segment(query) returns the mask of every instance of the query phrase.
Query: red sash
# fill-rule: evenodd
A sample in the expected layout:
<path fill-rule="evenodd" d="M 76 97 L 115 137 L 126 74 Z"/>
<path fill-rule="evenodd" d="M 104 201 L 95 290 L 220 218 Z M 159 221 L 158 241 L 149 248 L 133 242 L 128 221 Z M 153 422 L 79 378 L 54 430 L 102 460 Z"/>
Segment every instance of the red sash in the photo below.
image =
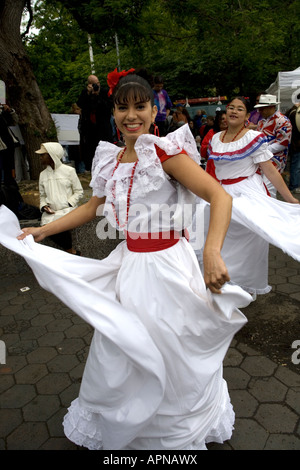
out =
<path fill-rule="evenodd" d="M 177 231 L 172 230 L 167 232 L 143 233 L 134 233 L 125 231 L 125 235 L 128 249 L 134 252 L 151 252 L 160 251 L 171 247 L 175 245 L 183 235 L 187 237 L 184 230 L 182 233 Z"/>
<path fill-rule="evenodd" d="M 221 180 L 221 183 L 224 185 L 228 185 L 237 183 L 248 178 L 249 177 L 237 177 L 239 178 L 229 179 Z"/>
<path fill-rule="evenodd" d="M 237 183 L 244 180 L 248 178 L 249 177 L 237 177 L 239 178 L 229 179 L 221 180 L 220 182 L 224 185 L 228 185 Z M 271 196 L 269 191 L 265 183 L 263 183 L 266 190 L 268 196 Z M 261 173 L 259 169 L 255 173 L 261 175 Z"/>

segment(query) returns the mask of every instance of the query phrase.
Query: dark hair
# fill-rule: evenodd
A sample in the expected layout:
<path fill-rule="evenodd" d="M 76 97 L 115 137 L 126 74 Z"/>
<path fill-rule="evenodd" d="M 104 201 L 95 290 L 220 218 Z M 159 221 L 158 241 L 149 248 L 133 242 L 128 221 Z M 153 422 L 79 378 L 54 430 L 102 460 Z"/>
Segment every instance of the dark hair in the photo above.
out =
<path fill-rule="evenodd" d="M 118 84 L 115 89 L 112 96 L 113 101 L 113 105 L 127 103 L 131 100 L 143 102 L 151 101 L 151 106 L 154 106 L 154 98 L 153 91 L 148 81 L 142 77 L 136 74 L 129 74 L 120 79 Z"/>
<path fill-rule="evenodd" d="M 157 75 L 153 77 L 153 83 L 156 84 L 163 84 L 164 82 L 164 80 L 162 76 L 161 75 Z"/>
<path fill-rule="evenodd" d="M 221 119 L 224 114 L 226 115 L 226 111 L 224 110 L 219 110 L 221 111 L 217 111 L 215 117 L 213 128 L 216 133 L 220 131 L 220 125 Z"/>
<path fill-rule="evenodd" d="M 239 100 L 245 105 L 247 113 L 250 113 L 252 108 L 250 103 L 249 99 L 242 96 L 238 96 L 231 98 L 228 104 L 229 105 L 234 99 L 238 99 Z"/>

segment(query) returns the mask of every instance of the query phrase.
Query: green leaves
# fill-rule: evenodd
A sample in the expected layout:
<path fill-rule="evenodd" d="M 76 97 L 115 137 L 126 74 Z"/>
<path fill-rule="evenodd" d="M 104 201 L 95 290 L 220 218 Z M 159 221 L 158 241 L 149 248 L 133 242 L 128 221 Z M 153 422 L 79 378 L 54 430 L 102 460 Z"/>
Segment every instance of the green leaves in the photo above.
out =
<path fill-rule="evenodd" d="M 164 76 L 166 88 L 173 100 L 188 97 L 211 96 L 213 90 L 218 95 L 230 95 L 235 92 L 250 95 L 267 88 L 275 79 L 279 70 L 292 70 L 300 65 L 300 28 L 298 20 L 300 16 L 300 2 L 296 0 L 207 0 L 180 0 L 173 2 L 166 0 L 92 0 L 88 1 L 74 0 L 40 0 L 34 18 L 35 26 L 41 29 L 39 35 L 26 43 L 34 67 L 34 71 L 51 112 L 68 112 L 70 105 L 76 98 L 91 70 L 87 42 L 87 31 L 92 37 L 95 68 L 101 84 L 105 86 L 107 73 L 118 66 L 115 37 L 118 33 L 121 68 L 142 67 Z"/>

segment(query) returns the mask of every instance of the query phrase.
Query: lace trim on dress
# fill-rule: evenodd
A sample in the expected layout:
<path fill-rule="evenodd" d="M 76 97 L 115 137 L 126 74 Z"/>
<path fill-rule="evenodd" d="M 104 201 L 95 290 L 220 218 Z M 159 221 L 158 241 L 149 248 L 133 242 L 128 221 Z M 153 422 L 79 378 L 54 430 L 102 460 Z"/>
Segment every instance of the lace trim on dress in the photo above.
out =
<path fill-rule="evenodd" d="M 100 430 L 100 415 L 86 410 L 79 405 L 79 400 L 78 398 L 73 401 L 68 409 L 68 414 L 64 416 L 63 423 L 65 435 L 70 440 L 78 445 L 85 447 L 91 450 L 102 450 L 102 436 Z"/>
<path fill-rule="evenodd" d="M 68 412 L 63 421 L 64 430 L 66 437 L 77 445 L 85 447 L 91 450 L 102 450 L 102 436 L 99 430 L 101 426 L 100 422 L 101 418 L 100 414 L 90 412 L 82 408 L 79 404 L 78 398 L 73 401 L 68 409 Z M 227 402 L 220 414 L 217 421 L 209 431 L 204 441 L 196 440 L 180 450 L 206 450 L 205 443 L 214 442 L 221 443 L 230 439 L 234 428 L 235 415 L 229 397 Z"/>
<path fill-rule="evenodd" d="M 229 284 L 232 285 L 237 285 L 247 292 L 251 294 L 252 295 L 261 295 L 269 293 L 272 289 L 273 288 L 269 285 L 262 289 L 257 289 L 234 283 L 233 281 L 229 281 Z"/>
<path fill-rule="evenodd" d="M 140 136 L 137 140 L 135 147 L 139 160 L 134 176 L 131 195 L 132 200 L 146 197 L 149 192 L 159 190 L 164 182 L 169 178 L 163 170 L 161 163 L 156 153 L 155 144 L 163 150 L 169 155 L 174 155 L 179 154 L 183 148 L 190 157 L 199 164 L 200 160 L 196 145 L 195 140 L 191 133 L 188 125 L 185 125 L 164 137 L 160 138 L 149 134 Z M 125 202 L 127 198 L 129 180 L 131 175 L 132 167 L 133 163 L 121 163 L 112 178 L 113 171 L 120 148 L 112 144 L 105 142 L 100 142 L 96 150 L 92 168 L 92 179 L 90 185 L 93 189 L 93 195 L 100 197 L 106 196 L 108 202 L 113 201 L 113 196 L 112 189 L 114 188 L 118 198 L 119 203 Z"/>
<path fill-rule="evenodd" d="M 161 148 L 168 155 L 175 155 L 179 153 L 183 149 L 186 151 L 190 158 L 192 158 L 195 162 L 200 163 L 200 157 L 197 148 L 195 140 L 189 128 L 188 124 L 181 127 L 173 132 L 164 137 L 157 137 L 149 134 L 145 135 L 139 137 L 136 143 L 136 149 L 138 153 L 145 146 L 150 146 L 154 151 L 154 144 Z"/>
<path fill-rule="evenodd" d="M 139 152 L 139 160 L 134 174 L 131 192 L 131 200 L 133 200 L 146 197 L 149 192 L 159 190 L 166 180 L 167 176 L 164 172 L 159 159 L 154 151 L 148 148 L 143 148 L 142 152 Z M 118 203 L 121 204 L 127 202 L 128 187 L 134 163 L 123 163 L 125 164 L 120 164 L 114 175 L 110 177 L 106 184 L 105 193 L 108 202 L 114 202 L 114 193 L 118 195 Z"/>
<path fill-rule="evenodd" d="M 115 145 L 108 142 L 103 142 L 101 141 L 96 149 L 95 155 L 93 159 L 91 173 L 92 177 L 91 179 L 90 186 L 93 190 L 93 195 L 100 197 L 105 196 L 105 189 L 107 180 L 110 178 L 115 164 L 117 156 L 121 149 Z"/>

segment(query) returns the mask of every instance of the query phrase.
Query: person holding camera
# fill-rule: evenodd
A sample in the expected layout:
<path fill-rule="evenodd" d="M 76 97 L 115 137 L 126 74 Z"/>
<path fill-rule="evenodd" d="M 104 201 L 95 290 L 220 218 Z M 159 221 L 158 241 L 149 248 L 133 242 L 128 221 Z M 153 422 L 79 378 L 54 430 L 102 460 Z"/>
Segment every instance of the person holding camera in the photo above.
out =
<path fill-rule="evenodd" d="M 90 75 L 87 80 L 87 85 L 80 95 L 77 101 L 77 104 L 81 111 L 78 129 L 80 134 L 80 148 L 82 159 L 84 163 L 86 171 L 91 171 L 91 166 L 96 148 L 100 140 L 103 140 L 113 142 L 113 136 L 111 122 L 111 103 L 106 91 L 101 88 L 99 78 L 95 75 Z"/>

